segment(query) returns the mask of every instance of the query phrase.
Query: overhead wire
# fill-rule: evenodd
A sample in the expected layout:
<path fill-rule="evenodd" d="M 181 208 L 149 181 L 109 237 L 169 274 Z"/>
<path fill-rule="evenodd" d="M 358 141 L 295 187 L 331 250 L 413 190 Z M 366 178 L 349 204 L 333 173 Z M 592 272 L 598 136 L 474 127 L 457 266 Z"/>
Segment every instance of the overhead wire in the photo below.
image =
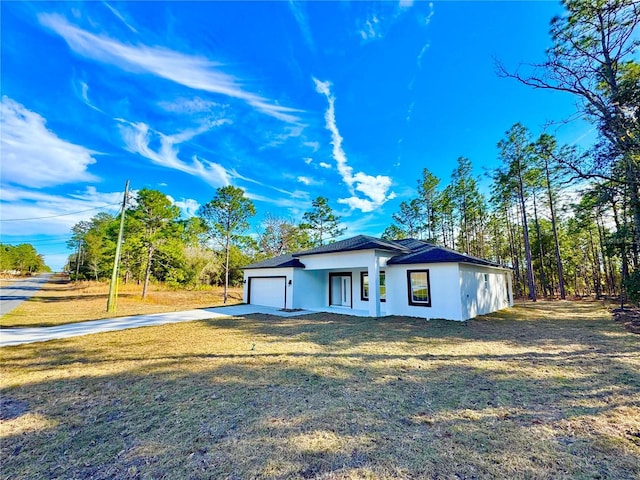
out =
<path fill-rule="evenodd" d="M 101 206 L 95 207 L 81 211 L 71 212 L 60 214 L 47 216 L 26 218 L 2 219 L 0 219 L 0 222 L 23 221 L 38 220 L 45 219 L 54 218 L 72 215 L 83 213 L 90 211 L 102 209 L 106 207 L 114 206 L 116 205 L 120 205 L 121 201 L 116 203 L 108 204 Z"/>

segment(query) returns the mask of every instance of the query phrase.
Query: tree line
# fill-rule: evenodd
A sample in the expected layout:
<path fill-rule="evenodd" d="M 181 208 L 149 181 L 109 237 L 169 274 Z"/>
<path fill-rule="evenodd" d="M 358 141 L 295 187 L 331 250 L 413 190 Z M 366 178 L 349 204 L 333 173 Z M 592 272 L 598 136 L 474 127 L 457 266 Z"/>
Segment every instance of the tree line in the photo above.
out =
<path fill-rule="evenodd" d="M 0 243 L 0 272 L 7 273 L 16 273 L 22 275 L 27 275 L 40 272 L 50 272 L 50 268 L 46 265 L 42 255 L 38 253 L 34 246 L 28 243 L 14 245 L 4 244 Z"/>
<path fill-rule="evenodd" d="M 242 267 L 251 262 L 320 245 L 333 240 L 344 232 L 339 223 L 341 218 L 334 214 L 326 197 L 319 197 L 312 202 L 312 208 L 303 215 L 302 222 L 298 223 L 270 215 L 266 216 L 257 233 L 252 236 L 249 231 L 249 219 L 257 214 L 253 202 L 244 195 L 244 191 L 234 186 L 217 188 L 212 200 L 201 206 L 193 218 L 181 219 L 179 210 L 164 193 L 157 190 L 140 189 L 127 207 L 124 226 L 124 239 L 121 249 L 120 274 L 124 282 L 135 282 L 142 285 L 142 297 L 146 296 L 150 280 L 161 281 L 171 286 L 192 288 L 201 285 L 217 285 L 225 287 L 225 302 L 228 287 L 240 285 L 243 279 Z M 78 222 L 72 229 L 68 247 L 75 251 L 68 258 L 68 269 L 74 279 L 107 279 L 112 272 L 119 226 L 118 217 L 107 213 L 99 213 L 89 220 Z"/>
<path fill-rule="evenodd" d="M 384 234 L 388 238 L 415 236 L 480 257 L 511 265 L 514 269 L 516 294 L 535 300 L 539 296 L 593 295 L 597 298 L 607 295 L 640 299 L 639 245 L 640 237 L 640 66 L 633 56 L 639 45 L 640 3 L 630 0 L 566 0 L 564 15 L 552 19 L 550 31 L 553 43 L 544 62 L 514 72 L 498 62 L 499 74 L 534 88 L 568 92 L 577 99 L 580 116 L 593 124 L 598 133 L 598 141 L 589 149 L 582 151 L 573 146 L 559 145 L 553 136 L 543 132 L 535 139 L 529 129 L 519 123 L 514 124 L 497 144 L 501 165 L 487 174 L 492 181 L 489 198 L 478 191 L 478 179 L 471 174 L 471 161 L 460 157 L 448 185 L 440 189 L 440 180 L 426 169 L 418 183 L 418 195 L 413 200 L 403 202 Z"/>

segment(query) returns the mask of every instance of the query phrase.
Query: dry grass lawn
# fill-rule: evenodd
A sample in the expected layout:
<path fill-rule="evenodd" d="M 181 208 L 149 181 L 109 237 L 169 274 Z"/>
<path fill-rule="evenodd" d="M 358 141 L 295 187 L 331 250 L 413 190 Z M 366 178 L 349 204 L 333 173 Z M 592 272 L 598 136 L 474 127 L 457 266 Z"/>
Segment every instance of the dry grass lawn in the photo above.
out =
<path fill-rule="evenodd" d="M 88 320 L 135 315 L 178 311 L 196 308 L 202 308 L 223 305 L 223 290 L 220 286 L 197 290 L 173 290 L 161 285 L 150 285 L 150 291 L 144 301 L 141 297 L 142 286 L 135 284 L 120 285 L 116 313 L 106 313 L 109 286 L 108 282 L 82 281 L 72 282 L 60 275 L 55 275 L 38 293 L 7 314 L 0 316 L 0 327 L 45 327 Z M 228 305 L 242 303 L 242 288 L 230 288 Z"/>
<path fill-rule="evenodd" d="M 598 302 L 538 302 L 463 323 L 397 318 L 370 319 L 320 314 L 284 319 L 264 315 L 173 324 L 0 349 L 2 414 L 1 428 L 2 479 L 218 479 L 393 479 L 636 479 L 640 478 L 640 336 L 625 331 Z"/>

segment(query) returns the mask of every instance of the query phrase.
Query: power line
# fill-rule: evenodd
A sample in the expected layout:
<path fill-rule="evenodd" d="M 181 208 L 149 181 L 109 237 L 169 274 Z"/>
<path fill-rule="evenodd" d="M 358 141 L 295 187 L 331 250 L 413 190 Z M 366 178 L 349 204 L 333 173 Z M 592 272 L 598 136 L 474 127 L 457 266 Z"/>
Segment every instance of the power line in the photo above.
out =
<path fill-rule="evenodd" d="M 0 222 L 23 221 L 37 220 L 53 218 L 78 214 L 80 213 L 84 213 L 89 211 L 103 209 L 103 208 L 120 204 L 120 202 L 116 202 L 118 203 L 109 204 L 80 211 L 48 216 L 36 217 L 27 218 L 7 219 L 0 219 Z"/>
<path fill-rule="evenodd" d="M 57 238 L 55 237 L 51 238 L 35 239 L 31 240 L 27 238 L 28 239 L 12 240 L 5 240 L 0 237 L 0 243 L 7 245 L 17 245 L 26 243 L 33 244 L 43 244 L 62 243 L 67 241 L 71 239 L 71 235 L 67 235 Z"/>

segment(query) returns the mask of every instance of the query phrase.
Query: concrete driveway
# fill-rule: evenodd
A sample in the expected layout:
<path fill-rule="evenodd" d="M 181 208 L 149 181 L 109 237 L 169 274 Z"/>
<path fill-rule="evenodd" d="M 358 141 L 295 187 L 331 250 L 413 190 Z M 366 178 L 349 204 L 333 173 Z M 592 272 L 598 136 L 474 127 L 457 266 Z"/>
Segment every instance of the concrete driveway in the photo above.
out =
<path fill-rule="evenodd" d="M 253 314 L 264 314 L 282 317 L 289 317 L 315 313 L 310 311 L 285 312 L 276 308 L 251 305 L 235 305 L 230 306 L 165 313 L 114 318 L 73 323 L 50 327 L 24 328 L 0 328 L 0 347 L 32 343 L 83 335 L 120 330 L 188 321 L 228 317 L 243 316 Z"/>
<path fill-rule="evenodd" d="M 15 308 L 23 302 L 35 294 L 47 282 L 52 275 L 51 273 L 45 273 L 37 276 L 14 281 L 9 285 L 0 288 L 0 315 L 6 314 Z"/>

